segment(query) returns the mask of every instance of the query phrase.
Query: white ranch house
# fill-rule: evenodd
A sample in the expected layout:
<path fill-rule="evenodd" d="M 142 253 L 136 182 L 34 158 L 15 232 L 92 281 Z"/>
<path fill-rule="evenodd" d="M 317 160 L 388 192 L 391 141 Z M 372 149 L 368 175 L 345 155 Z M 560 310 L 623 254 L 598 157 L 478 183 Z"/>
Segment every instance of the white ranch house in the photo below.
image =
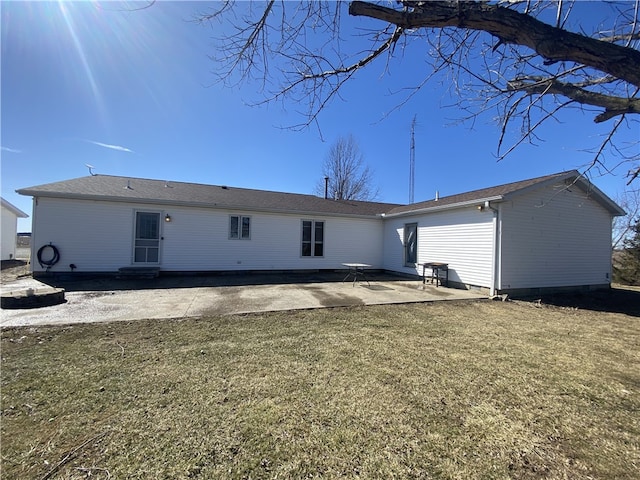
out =
<path fill-rule="evenodd" d="M 198 184 L 101 175 L 95 175 L 22 189 L 18 193 L 33 197 L 32 266 L 34 275 L 63 273 L 115 273 L 125 267 L 156 267 L 163 273 L 240 271 L 335 270 L 344 268 L 343 263 L 365 263 L 376 269 L 400 274 L 421 275 L 424 262 L 443 262 L 449 265 L 449 282 L 457 287 L 481 287 L 493 294 L 564 288 L 601 288 L 610 286 L 612 218 L 625 212 L 577 171 L 570 171 L 408 205 L 325 199 L 317 196 Z"/>

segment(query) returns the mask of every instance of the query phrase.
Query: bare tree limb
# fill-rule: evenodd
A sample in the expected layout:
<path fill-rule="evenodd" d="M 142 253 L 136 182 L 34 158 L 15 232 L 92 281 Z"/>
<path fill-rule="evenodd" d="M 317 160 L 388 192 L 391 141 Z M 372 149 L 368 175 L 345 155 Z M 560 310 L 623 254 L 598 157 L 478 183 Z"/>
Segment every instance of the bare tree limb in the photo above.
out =
<path fill-rule="evenodd" d="M 507 85 L 508 90 L 517 90 L 526 92 L 528 94 L 556 94 L 564 96 L 579 103 L 601 107 L 605 108 L 605 112 L 595 117 L 594 121 L 598 124 L 616 116 L 628 113 L 640 114 L 640 99 L 615 97 L 594 92 L 552 79 L 536 77 L 530 77 L 509 81 Z"/>
<path fill-rule="evenodd" d="M 413 11 L 401 11 L 368 2 L 355 1 L 350 4 L 349 11 L 350 15 L 374 18 L 394 24 L 405 29 L 412 29 L 428 27 L 455 27 L 485 31 L 500 39 L 504 43 L 527 46 L 543 57 L 551 61 L 570 61 L 586 65 L 612 75 L 636 86 L 640 86 L 640 51 L 573 33 L 544 23 L 530 16 L 507 8 L 483 2 L 458 2 L 436 1 L 420 2 L 420 7 Z"/>
<path fill-rule="evenodd" d="M 276 100 L 294 105 L 305 121 L 288 128 L 302 129 L 314 124 L 320 129 L 319 115 L 332 100 L 341 97 L 344 86 L 366 67 L 381 61 L 385 76 L 401 66 L 405 52 L 411 52 L 413 72 L 423 44 L 424 75 L 410 86 L 401 85 L 394 91 L 405 97 L 390 112 L 405 105 L 430 81 L 439 77 L 456 98 L 456 111 L 465 113 L 461 121 L 474 123 L 481 115 L 491 115 L 498 125 L 498 155 L 500 159 L 514 151 L 517 146 L 542 140 L 540 127 L 549 121 L 562 120 L 561 111 L 596 106 L 595 123 L 618 120 L 607 124 L 608 136 L 595 150 L 582 150 L 594 154 L 591 163 L 612 171 L 624 163 L 629 163 L 628 176 L 632 181 L 640 177 L 640 159 L 636 149 L 621 141 L 625 130 L 637 128 L 640 121 L 640 0 L 608 5 L 613 15 L 595 24 L 585 17 L 583 26 L 576 0 L 545 1 L 541 0 L 432 1 L 396 0 L 397 7 L 391 2 L 354 1 L 349 4 L 350 16 L 372 19 L 367 25 L 345 37 L 340 14 L 344 2 L 302 1 L 269 2 L 225 2 L 214 14 L 201 16 L 205 20 L 226 20 L 230 25 L 215 52 L 218 78 L 232 87 L 243 81 L 257 80 L 262 83 L 260 104 Z M 618 165 L 610 160 L 622 157 Z"/>

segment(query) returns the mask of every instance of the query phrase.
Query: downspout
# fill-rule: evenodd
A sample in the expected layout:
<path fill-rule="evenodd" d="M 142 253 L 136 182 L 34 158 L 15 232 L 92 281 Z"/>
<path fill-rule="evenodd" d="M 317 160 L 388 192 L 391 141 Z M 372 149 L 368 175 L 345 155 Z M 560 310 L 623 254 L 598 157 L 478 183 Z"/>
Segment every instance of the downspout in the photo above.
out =
<path fill-rule="evenodd" d="M 496 297 L 497 288 L 499 281 L 500 272 L 499 268 L 500 250 L 500 225 L 499 210 L 491 206 L 490 201 L 485 201 L 484 207 L 491 210 L 493 215 L 492 257 L 491 263 L 492 265 L 490 287 L 490 297 Z"/>

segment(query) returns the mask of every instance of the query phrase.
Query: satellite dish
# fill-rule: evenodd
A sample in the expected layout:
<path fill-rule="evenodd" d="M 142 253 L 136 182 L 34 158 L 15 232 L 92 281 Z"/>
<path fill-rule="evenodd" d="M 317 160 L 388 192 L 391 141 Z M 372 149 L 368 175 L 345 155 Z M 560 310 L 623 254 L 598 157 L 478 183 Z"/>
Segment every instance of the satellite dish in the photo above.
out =
<path fill-rule="evenodd" d="M 92 176 L 96 176 L 98 174 L 96 174 L 91 170 L 96 167 L 93 166 L 88 164 L 85 164 L 85 165 L 89 170 L 90 175 Z"/>

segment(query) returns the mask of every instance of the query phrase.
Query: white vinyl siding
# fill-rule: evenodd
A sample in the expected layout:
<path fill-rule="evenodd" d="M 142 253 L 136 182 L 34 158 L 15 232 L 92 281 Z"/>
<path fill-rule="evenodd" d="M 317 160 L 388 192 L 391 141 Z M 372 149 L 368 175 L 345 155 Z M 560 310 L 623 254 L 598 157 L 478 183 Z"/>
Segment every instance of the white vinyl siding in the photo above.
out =
<path fill-rule="evenodd" d="M 499 282 L 499 289 L 506 289 L 594 285 L 602 285 L 610 282 L 611 268 L 611 214 L 589 197 L 587 193 L 576 186 L 567 187 L 561 183 L 517 197 L 513 202 L 506 202 L 500 205 L 501 231 L 501 258 Z"/>
<path fill-rule="evenodd" d="M 123 203 L 113 203 L 93 201 L 79 201 L 38 197 L 35 202 L 32 241 L 32 251 L 36 253 L 41 246 L 51 243 L 60 250 L 60 262 L 51 268 L 52 272 L 71 272 L 69 264 L 76 264 L 76 272 L 114 272 L 119 268 L 132 265 L 134 230 L 134 206 Z M 34 257 L 32 268 L 36 271 L 43 270 Z"/>
<path fill-rule="evenodd" d="M 479 212 L 474 206 L 469 208 L 433 213 L 427 215 L 411 216 L 385 220 L 384 267 L 388 270 L 411 274 L 422 274 L 422 267 L 404 267 L 404 257 L 403 233 L 405 224 L 414 222 L 418 223 L 418 264 L 429 262 L 443 262 L 449 264 L 449 281 L 490 288 L 491 284 L 493 240 L 494 232 L 492 211 Z"/>
<path fill-rule="evenodd" d="M 75 272 L 115 272 L 119 268 L 132 265 L 134 211 L 162 211 L 161 219 L 168 213 L 172 222 L 161 222 L 161 250 L 160 269 L 166 271 L 292 270 L 299 269 L 342 269 L 342 263 L 368 263 L 375 268 L 382 268 L 382 250 L 383 224 L 378 218 L 326 217 L 317 219 L 324 222 L 324 256 L 307 258 L 300 257 L 301 233 L 301 219 L 299 215 L 246 212 L 251 214 L 251 241 L 229 240 L 229 219 L 233 211 L 203 208 L 162 206 L 128 203 L 56 199 L 39 197 L 36 208 L 37 222 L 34 226 L 33 239 L 35 251 L 41 246 L 50 242 L 60 248 L 61 261 L 51 268 L 52 272 L 70 271 L 69 264 L 76 264 Z M 33 268 L 40 272 L 40 266 L 34 261 Z"/>
<path fill-rule="evenodd" d="M 16 252 L 17 228 L 17 215 L 3 205 L 1 208 L 1 243 L 0 241 L 1 249 L 1 259 L 6 260 L 15 258 Z"/>

